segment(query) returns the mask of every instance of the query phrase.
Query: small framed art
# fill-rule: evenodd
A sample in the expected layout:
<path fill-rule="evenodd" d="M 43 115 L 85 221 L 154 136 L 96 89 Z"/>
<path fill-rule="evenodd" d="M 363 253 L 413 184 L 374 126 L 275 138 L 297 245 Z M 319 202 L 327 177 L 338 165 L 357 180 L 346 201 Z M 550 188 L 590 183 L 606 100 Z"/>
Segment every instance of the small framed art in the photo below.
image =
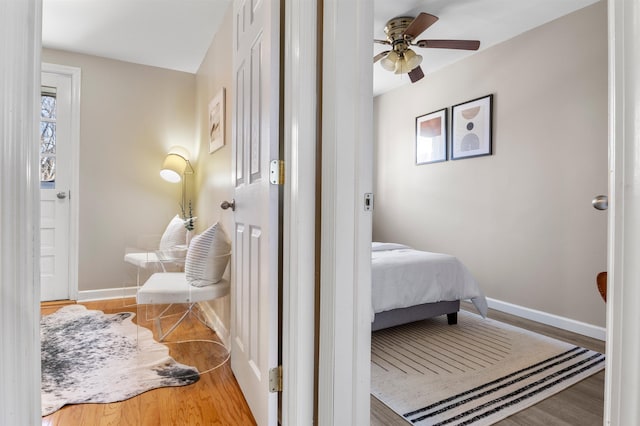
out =
<path fill-rule="evenodd" d="M 225 89 L 221 88 L 214 98 L 210 101 L 208 111 L 209 109 L 209 136 L 210 138 L 209 149 L 210 154 L 223 147 L 225 143 L 224 139 L 225 133 L 225 128 L 224 124 L 225 116 Z"/>
<path fill-rule="evenodd" d="M 416 156 L 416 165 L 447 161 L 447 110 L 446 108 L 423 115 L 416 118 L 415 156 Z"/>
<path fill-rule="evenodd" d="M 492 104 L 493 94 L 452 106 L 452 121 L 451 160 L 483 156 L 492 154 Z"/>

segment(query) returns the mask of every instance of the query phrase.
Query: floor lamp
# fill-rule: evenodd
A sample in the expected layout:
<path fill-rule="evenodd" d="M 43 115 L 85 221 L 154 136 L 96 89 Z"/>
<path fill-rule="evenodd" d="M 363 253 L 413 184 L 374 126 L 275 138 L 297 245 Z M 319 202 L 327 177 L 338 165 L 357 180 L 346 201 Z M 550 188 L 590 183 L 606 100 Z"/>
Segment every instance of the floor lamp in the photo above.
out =
<path fill-rule="evenodd" d="M 181 149 L 174 148 L 167 155 L 164 160 L 161 168 L 160 175 L 166 181 L 174 183 L 182 183 L 181 203 L 180 205 L 184 213 L 186 206 L 186 195 L 187 190 L 186 185 L 186 175 L 190 174 L 194 174 L 194 170 L 188 159 L 188 154 Z"/>

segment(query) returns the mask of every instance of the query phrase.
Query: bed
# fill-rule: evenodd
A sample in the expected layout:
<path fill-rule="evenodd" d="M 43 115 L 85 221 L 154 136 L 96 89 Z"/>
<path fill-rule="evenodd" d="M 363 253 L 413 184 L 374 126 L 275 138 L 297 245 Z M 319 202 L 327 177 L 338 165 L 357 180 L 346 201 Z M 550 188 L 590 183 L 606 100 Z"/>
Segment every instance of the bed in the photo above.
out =
<path fill-rule="evenodd" d="M 470 299 L 480 314 L 486 318 L 487 302 L 477 283 L 467 268 L 455 257 L 447 254 L 419 251 L 402 244 L 374 242 L 372 246 L 372 331 L 446 314 L 449 324 L 455 324 L 461 300 Z"/>

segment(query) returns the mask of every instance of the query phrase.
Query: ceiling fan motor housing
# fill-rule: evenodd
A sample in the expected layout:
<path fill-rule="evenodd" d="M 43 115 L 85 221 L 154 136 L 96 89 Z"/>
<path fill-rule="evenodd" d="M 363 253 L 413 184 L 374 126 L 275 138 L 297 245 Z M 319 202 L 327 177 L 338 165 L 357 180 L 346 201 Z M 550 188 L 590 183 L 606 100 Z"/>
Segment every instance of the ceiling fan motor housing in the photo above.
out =
<path fill-rule="evenodd" d="M 401 56 L 410 48 L 410 44 L 408 40 L 406 40 L 403 34 L 408 27 L 415 18 L 411 17 L 397 17 L 388 21 L 384 29 L 387 39 L 391 44 L 393 50 Z"/>
<path fill-rule="evenodd" d="M 386 35 L 388 40 L 392 43 L 398 40 L 404 40 L 403 34 L 408 27 L 415 18 L 413 17 L 397 17 L 388 21 L 384 29 Z"/>

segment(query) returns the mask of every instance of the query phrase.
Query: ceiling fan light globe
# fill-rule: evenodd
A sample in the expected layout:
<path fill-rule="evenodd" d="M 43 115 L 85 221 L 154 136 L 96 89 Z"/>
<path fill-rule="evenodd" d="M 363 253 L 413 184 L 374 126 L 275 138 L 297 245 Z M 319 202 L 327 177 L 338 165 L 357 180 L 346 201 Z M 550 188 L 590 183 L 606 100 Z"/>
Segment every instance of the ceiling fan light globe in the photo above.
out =
<path fill-rule="evenodd" d="M 402 58 L 396 62 L 396 66 L 394 72 L 396 74 L 400 74 L 407 73 L 411 71 L 411 68 L 409 68 L 406 58 Z"/>
<path fill-rule="evenodd" d="M 408 67 L 409 67 L 409 71 L 412 70 L 418 66 L 422 63 L 423 58 L 422 56 L 417 54 L 413 51 L 408 49 L 406 53 L 405 51 L 404 57 Z"/>
<path fill-rule="evenodd" d="M 395 70 L 397 61 L 400 59 L 399 55 L 394 51 L 390 51 L 389 54 L 380 61 L 381 65 L 385 70 L 389 71 L 393 71 Z"/>
<path fill-rule="evenodd" d="M 393 71 L 395 68 L 395 63 L 392 61 L 386 58 L 383 58 L 380 63 L 383 68 L 388 71 Z"/>
<path fill-rule="evenodd" d="M 416 54 L 413 50 L 409 49 L 407 49 L 404 53 L 404 58 L 408 61 L 415 57 L 416 55 Z"/>

